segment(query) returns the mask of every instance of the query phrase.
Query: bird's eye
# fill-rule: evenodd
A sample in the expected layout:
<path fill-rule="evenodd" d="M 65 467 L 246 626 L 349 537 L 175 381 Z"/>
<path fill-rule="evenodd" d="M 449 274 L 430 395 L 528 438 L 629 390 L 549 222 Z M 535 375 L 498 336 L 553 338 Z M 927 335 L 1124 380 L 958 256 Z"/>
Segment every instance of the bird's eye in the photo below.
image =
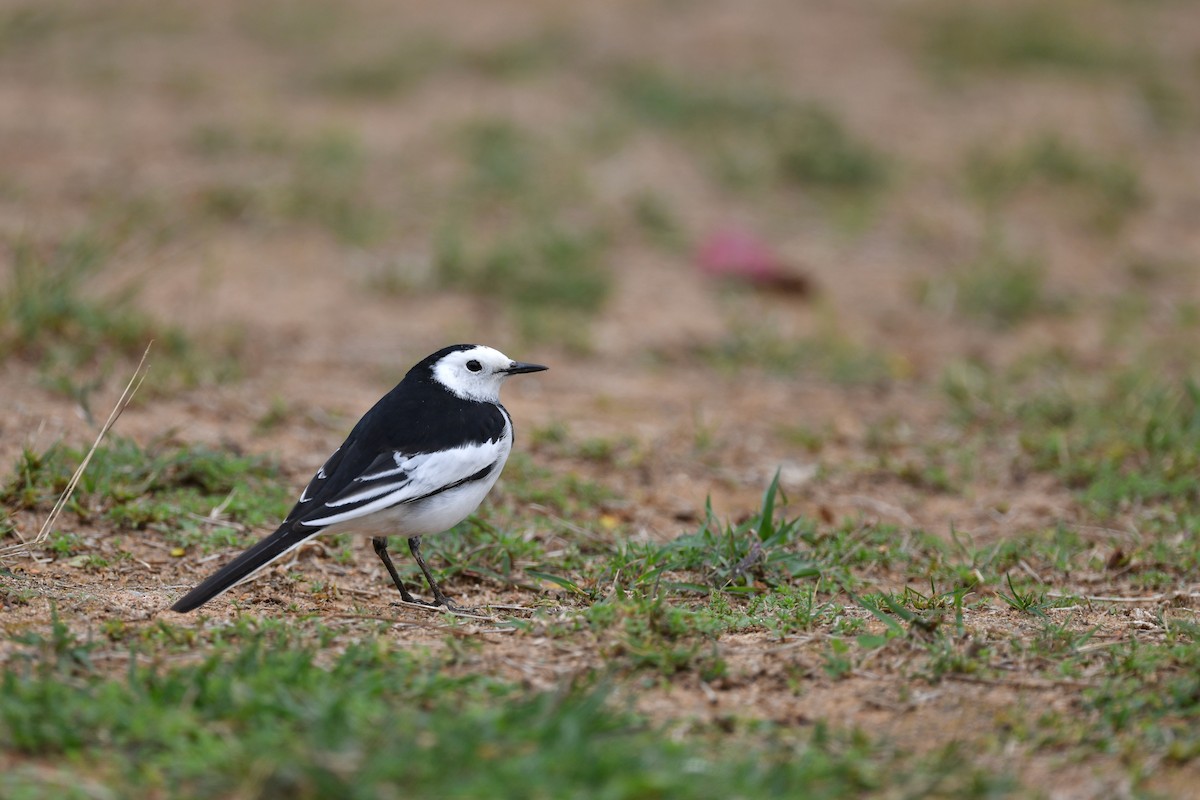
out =
<path fill-rule="evenodd" d="M 466 363 L 467 369 L 471 371 L 476 373 L 481 371 L 482 367 L 479 361 L 472 359 Z"/>

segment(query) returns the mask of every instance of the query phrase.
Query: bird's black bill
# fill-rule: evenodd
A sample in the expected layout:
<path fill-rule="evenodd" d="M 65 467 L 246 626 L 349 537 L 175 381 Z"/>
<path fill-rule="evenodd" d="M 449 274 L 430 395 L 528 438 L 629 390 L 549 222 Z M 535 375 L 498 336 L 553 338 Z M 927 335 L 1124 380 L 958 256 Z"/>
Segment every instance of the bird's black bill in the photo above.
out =
<path fill-rule="evenodd" d="M 512 366 L 502 371 L 509 374 L 528 373 L 547 370 L 547 366 L 537 364 L 518 362 L 513 362 Z"/>

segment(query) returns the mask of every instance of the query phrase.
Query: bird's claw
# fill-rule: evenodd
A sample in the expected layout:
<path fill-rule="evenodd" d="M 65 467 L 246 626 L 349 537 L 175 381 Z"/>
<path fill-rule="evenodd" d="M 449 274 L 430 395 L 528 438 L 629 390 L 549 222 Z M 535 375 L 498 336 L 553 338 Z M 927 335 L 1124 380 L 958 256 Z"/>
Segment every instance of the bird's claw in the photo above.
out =
<path fill-rule="evenodd" d="M 415 597 L 403 598 L 400 602 L 393 602 L 392 605 L 400 607 L 415 607 L 431 611 L 443 611 L 455 614 L 466 614 L 473 615 L 478 613 L 478 609 L 471 607 L 463 607 L 444 597 L 440 600 L 428 601 Z"/>

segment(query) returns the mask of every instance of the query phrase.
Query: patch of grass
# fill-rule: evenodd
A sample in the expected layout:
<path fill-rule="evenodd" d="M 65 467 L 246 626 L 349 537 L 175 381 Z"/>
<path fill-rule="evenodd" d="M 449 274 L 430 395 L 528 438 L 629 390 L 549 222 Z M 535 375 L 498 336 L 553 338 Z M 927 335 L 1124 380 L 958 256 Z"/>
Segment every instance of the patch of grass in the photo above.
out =
<path fill-rule="evenodd" d="M 832 111 L 818 104 L 793 101 L 774 93 L 742 87 L 723 87 L 668 75 L 656 69 L 628 68 L 615 73 L 612 86 L 619 103 L 638 121 L 668 130 L 682 138 L 716 166 L 715 175 L 729 186 L 771 184 L 797 187 L 824 196 L 855 196 L 863 200 L 885 187 L 888 172 L 886 159 L 874 148 L 851 134 Z"/>
<path fill-rule="evenodd" d="M 246 529 L 275 523 L 286 513 L 290 496 L 288 488 L 279 484 L 275 466 L 264 458 L 237 455 L 200 446 L 141 446 L 129 439 L 112 439 L 97 449 L 66 510 L 83 522 L 102 518 L 124 529 L 153 528 L 164 532 L 168 541 L 180 544 L 246 544 Z M 80 450 L 57 445 L 42 453 L 26 450 L 17 463 L 14 473 L 0 489 L 0 502 L 10 508 L 47 509 L 62 492 L 84 453 Z M 78 551 L 79 542 L 71 534 L 57 533 L 50 540 L 49 548 L 61 556 Z"/>
<path fill-rule="evenodd" d="M 416 795 L 561 797 L 577 795 L 626 797 L 652 795 L 716 798 L 771 795 L 786 787 L 803 786 L 812 797 L 839 797 L 892 787 L 925 793 L 933 780 L 944 797 L 996 797 L 1007 783 L 956 758 L 915 757 L 857 734 L 839 734 L 820 725 L 813 735 L 775 731 L 693 736 L 683 742 L 608 701 L 604 691 L 587 680 L 549 692 L 529 691 L 488 677 L 455 677 L 448 662 L 393 647 L 385 638 L 366 637 L 333 655 L 283 628 L 256 630 L 241 622 L 195 663 L 166 666 L 162 660 L 131 659 L 127 671 L 110 677 L 96 667 L 104 640 L 79 640 L 57 619 L 50 631 L 27 633 L 4 671 L 0 696 L 0 745 L 34 764 L 51 760 L 59 765 L 53 774 L 17 763 L 0 778 L 5 796 L 22 796 L 61 786 L 89 787 L 96 781 L 130 795 L 170 790 L 193 795 L 284 794 L 290 797 L 374 797 L 400 785 Z"/>
<path fill-rule="evenodd" d="M 1000 375 L 998 370 L 976 359 L 965 359 L 953 362 L 944 369 L 940 378 L 940 391 L 950 405 L 950 418 L 960 426 L 983 429 L 992 433 L 1010 422 L 1012 397 L 1007 390 L 1004 376 Z"/>
<path fill-rule="evenodd" d="M 781 99 L 759 91 L 719 91 L 698 82 L 689 82 L 650 68 L 627 68 L 613 74 L 613 89 L 619 101 L 641 121 L 663 127 L 682 130 L 727 125 L 748 124 L 751 120 L 764 121 L 778 115 Z"/>
<path fill-rule="evenodd" d="M 1172 761 L 1188 762 L 1200 755 L 1200 741 L 1195 724 L 1200 715 L 1200 644 L 1192 631 L 1187 633 L 1171 633 L 1163 644 L 1132 639 L 1109 648 L 1101 662 L 1102 678 L 1098 686 L 1083 691 L 1083 705 L 1098 722 L 1077 735 L 1093 746 L 1104 749 L 1112 748 L 1115 741 L 1129 751 L 1133 742 Z"/>
<path fill-rule="evenodd" d="M 786 423 L 778 426 L 776 432 L 783 440 L 802 449 L 810 454 L 818 454 L 823 450 L 826 444 L 834 438 L 834 432 L 829 424 L 818 429 L 806 424 Z"/>
<path fill-rule="evenodd" d="M 784 180 L 800 186 L 814 186 L 843 191 L 866 191 L 880 188 L 885 181 L 886 171 L 883 158 L 865 144 L 853 138 L 841 122 L 829 110 L 815 106 L 809 106 L 803 111 L 792 112 L 782 124 L 778 145 L 779 170 Z"/>
<path fill-rule="evenodd" d="M 562 627 L 566 636 L 583 626 L 600 636 L 602 650 L 613 665 L 629 671 L 649 670 L 667 676 L 680 672 L 697 672 L 702 680 L 709 681 L 723 675 L 726 668 L 715 639 L 716 635 L 729 627 L 726 622 L 706 609 L 695 609 L 670 602 L 660 593 L 646 594 L 638 592 L 627 594 L 618 593 L 589 607 L 571 624 Z"/>
<path fill-rule="evenodd" d="M 1035 3 L 1008 4 L 994 7 L 953 3 L 923 21 L 925 57 L 939 74 L 950 76 L 972 72 L 1003 73 L 1018 70 L 1056 70 L 1083 75 L 1108 74 L 1127 69 L 1136 62 L 1129 49 L 1096 34 L 1087 27 L 1086 15 L 1074 14 L 1065 7 Z"/>
<path fill-rule="evenodd" d="M 1009 592 L 998 592 L 998 597 L 1015 610 L 1041 617 L 1045 616 L 1046 599 L 1044 593 L 1033 590 L 1021 591 L 1013 585 L 1012 576 L 1007 575 L 1006 582 Z"/>
<path fill-rule="evenodd" d="M 679 254 L 685 251 L 687 244 L 687 238 L 681 224 L 665 198 L 652 191 L 645 191 L 632 199 L 630 212 L 637 229 L 648 241 L 667 252 Z"/>
<path fill-rule="evenodd" d="M 192 154 L 208 159 L 218 159 L 236 157 L 245 155 L 277 157 L 286 156 L 295 148 L 295 143 L 287 130 L 272 122 L 264 122 L 244 128 L 220 122 L 207 122 L 190 129 L 182 143 Z"/>
<path fill-rule="evenodd" d="M 197 156 L 217 162 L 213 170 L 216 177 L 189 196 L 196 217 L 217 223 L 272 227 L 284 224 L 322 228 L 344 245 L 363 246 L 377 242 L 387 231 L 386 217 L 371 194 L 370 175 L 388 166 L 371 157 L 354 131 L 334 127 L 300 137 L 267 124 L 245 129 L 215 124 L 201 126 L 191 131 L 185 144 Z M 247 180 L 247 174 L 270 176 Z"/>
<path fill-rule="evenodd" d="M 61 532 L 54 532 L 49 537 L 47 544 L 46 549 L 58 556 L 68 556 L 75 555 L 82 547 L 84 543 L 81 537 L 77 534 Z"/>
<path fill-rule="evenodd" d="M 1136 83 L 1138 93 L 1150 119 L 1160 131 L 1167 133 L 1175 133 L 1182 130 L 1195 119 L 1195 109 L 1191 104 L 1187 92 L 1178 84 L 1177 79 L 1167 68 L 1148 62 L 1139 72 Z"/>
<path fill-rule="evenodd" d="M 130 306 L 130 298 L 119 296 L 97 301 L 86 296 L 83 284 L 103 267 L 112 252 L 102 237 L 83 231 L 50 246 L 42 246 L 23 238 L 8 242 L 12 266 L 7 285 L 0 297 L 0 346 L 8 353 L 74 368 L 108 355 L 139 356 L 151 339 L 159 340 L 158 348 L 169 356 L 180 356 L 188 346 L 182 332 L 156 323 Z"/>
<path fill-rule="evenodd" d="M 290 421 L 294 420 L 301 415 L 297 411 L 284 397 L 276 395 L 271 399 L 270 404 L 266 411 L 255 421 L 254 428 L 255 433 L 261 435 L 278 430 Z"/>
<path fill-rule="evenodd" d="M 575 451 L 575 455 L 584 460 L 612 465 L 619 461 L 635 447 L 635 441 L 630 437 L 617 438 L 591 437 L 579 442 Z"/>
<path fill-rule="evenodd" d="M 429 551 L 437 553 L 446 565 L 439 574 L 449 576 L 467 572 L 492 578 L 503 584 L 516 582 L 524 572 L 545 569 L 549 561 L 543 539 L 534 528 L 516 528 L 506 525 L 493 525 L 474 516 L 448 534 L 438 538 Z M 554 569 L 560 569 L 572 565 L 572 554 L 559 552 L 554 559 Z M 406 570 L 416 579 L 419 574 L 414 564 L 409 564 Z"/>
<path fill-rule="evenodd" d="M 568 31 L 552 27 L 526 37 L 494 43 L 488 43 L 463 50 L 456 54 L 456 61 L 472 71 L 501 80 L 510 80 L 533 76 L 570 65 L 578 51 L 579 43 L 576 36 Z"/>
<path fill-rule="evenodd" d="M 832 327 L 813 335 L 794 338 L 782 336 L 769 319 L 734 323 L 724 338 L 697 346 L 696 353 L 707 364 L 723 371 L 735 373 L 745 369 L 761 369 L 771 373 L 789 376 L 807 373 L 818 375 L 839 384 L 852 385 L 886 383 L 893 377 L 891 365 L 885 354 L 868 350 L 847 338 Z"/>
<path fill-rule="evenodd" d="M 502 81 L 509 81 L 539 74 L 566 64 L 573 54 L 574 38 L 566 32 L 551 29 L 520 39 L 461 47 L 453 45 L 430 31 L 415 34 L 408 29 L 396 35 L 384 47 L 372 46 L 367 53 L 356 52 L 350 56 L 334 53 L 327 54 L 312 70 L 307 85 L 332 98 L 371 101 L 392 100 L 435 74 L 455 71 L 466 72 Z"/>
<path fill-rule="evenodd" d="M 393 43 L 381 52 L 366 56 L 356 53 L 353 59 L 322 65 L 319 71 L 311 80 L 313 86 L 321 92 L 332 97 L 377 101 L 393 99 L 403 92 L 409 90 L 446 63 L 449 53 L 447 45 L 428 35 L 420 36 L 407 35 L 401 40 Z"/>
<path fill-rule="evenodd" d="M 51 4 L 40 2 L 12 4 L 0 12 L 0 58 L 20 49 L 28 49 L 49 38 L 64 26 L 63 9 L 55 7 Z"/>
<path fill-rule="evenodd" d="M 311 61 L 315 52 L 324 57 L 324 47 L 329 41 L 345 31 L 349 23 L 354 22 L 354 11 L 352 7 L 340 4 L 331 4 L 322 0 L 271 0 L 238 6 L 233 19 L 238 32 L 256 42 L 284 51 L 294 51 L 302 54 Z"/>
<path fill-rule="evenodd" d="M 614 280 L 604 261 L 611 239 L 608 221 L 596 210 L 587 194 L 577 154 L 568 145 L 536 134 L 508 119 L 487 117 L 469 121 L 454 132 L 465 170 L 448 201 L 449 214 L 437 231 L 433 247 L 433 287 L 471 292 L 499 305 L 526 341 L 551 341 L 581 350 L 589 349 L 588 320 L 603 307 Z"/>
<path fill-rule="evenodd" d="M 896 551 L 884 548 L 901 540 L 891 528 L 875 531 L 841 528 L 832 533 L 820 532 L 814 520 L 787 517 L 782 511 L 784 500 L 776 478 L 766 487 L 760 509 L 738 521 L 720 521 L 708 505 L 705 520 L 695 532 L 685 533 L 665 543 L 615 540 L 600 531 L 588 536 L 586 526 L 570 525 L 556 533 L 557 551 L 543 563 L 530 564 L 542 579 L 548 579 L 578 597 L 598 600 L 620 594 L 628 600 L 655 601 L 663 597 L 705 598 L 705 612 L 707 633 L 751 627 L 785 631 L 809 626 L 837 610 L 812 587 L 826 574 L 843 581 L 847 570 L 856 565 L 884 562 Z M 750 597 L 749 605 L 733 607 L 725 598 Z M 604 620 L 587 612 L 587 619 L 595 626 Z"/>
<path fill-rule="evenodd" d="M 745 623 L 760 626 L 779 636 L 827 628 L 845 611 L 844 606 L 830 599 L 823 599 L 819 591 L 820 581 L 814 581 L 805 586 L 780 586 L 771 591 L 751 596 L 743 612 Z M 715 595 L 714 602 L 723 599 L 724 595 Z"/>
<path fill-rule="evenodd" d="M 969 363 L 958 364 L 944 377 L 944 388 L 955 410 L 954 417 L 961 425 L 981 429 L 989 435 L 1015 434 L 1024 460 L 1017 468 L 1053 474 L 1076 493 L 1090 511 L 1106 518 L 1119 513 L 1136 512 L 1145 531 L 1191 525 L 1200 511 L 1200 495 L 1192 478 L 1200 463 L 1200 390 L 1190 368 L 1166 365 L 1157 351 L 1133 359 L 1137 366 L 1115 366 L 1098 375 L 1060 357 L 1039 358 L 1000 371 Z"/>
<path fill-rule="evenodd" d="M 233 129 L 227 126 L 214 123 L 205 123 L 197 126 L 190 131 L 186 143 L 189 150 L 198 155 L 208 158 L 214 158 L 228 155 L 237 152 L 241 147 L 240 137 Z"/>
<path fill-rule="evenodd" d="M 560 421 L 554 421 L 546 425 L 535 429 L 530 434 L 532 446 L 538 450 L 560 457 L 572 458 L 612 466 L 628 467 L 642 460 L 641 448 L 636 438 L 631 436 L 621 436 L 615 437 L 597 436 L 580 439 L 573 439 L 567 426 Z"/>
<path fill-rule="evenodd" d="M 820 570 L 810 557 L 798 551 L 803 535 L 811 531 L 811 523 L 804 520 L 782 518 L 777 511 L 777 503 L 783 502 L 776 475 L 764 493 L 762 504 L 757 513 L 739 523 L 723 523 L 715 517 L 710 503 L 706 505 L 704 522 L 697 532 L 679 537 L 663 547 L 654 557 L 657 566 L 641 575 L 637 582 L 659 581 L 667 571 L 698 573 L 702 578 L 703 584 L 688 587 L 707 591 L 704 587 L 725 591 L 755 591 L 757 586 L 776 586 L 819 575 Z"/>
<path fill-rule="evenodd" d="M 1084 395 L 1066 394 L 1067 410 L 1046 416 L 1034 403 L 1027 403 L 1022 442 L 1037 468 L 1055 471 L 1094 508 L 1111 512 L 1130 504 L 1159 503 L 1178 512 L 1200 511 L 1200 495 L 1192 478 L 1200 462 L 1200 388 L 1192 378 L 1176 383 L 1163 382 L 1150 375 L 1133 372 L 1118 375 Z"/>
<path fill-rule="evenodd" d="M 574 141 L 530 128 L 509 117 L 491 115 L 469 119 L 448 133 L 448 142 L 453 145 L 464 167 L 462 178 L 453 189 L 451 205 L 462 220 L 472 220 L 485 230 L 524 224 L 530 226 L 568 218 L 579 221 L 592 215 L 588 184 L 583 172 L 583 160 Z"/>
<path fill-rule="evenodd" d="M 8 607 L 25 606 L 37 597 L 37 593 L 33 589 L 8 583 L 6 570 L 0 570 L 0 605 Z"/>
<path fill-rule="evenodd" d="M 232 335 L 198 343 L 174 325 L 158 321 L 135 306 L 136 287 L 99 297 L 87 283 L 101 273 L 114 253 L 113 239 L 124 235 L 115 231 L 110 237 L 86 230 L 50 244 L 35 243 L 27 238 L 9 240 L 12 268 L 0 290 L 0 357 L 17 357 L 37 362 L 46 386 L 74 398 L 88 412 L 91 395 L 119 365 L 138 359 L 153 339 L 150 376 L 143 392 L 163 391 L 204 382 L 226 380 L 236 372 L 235 354 L 240 345 Z"/>
<path fill-rule="evenodd" d="M 584 515 L 600 506 L 606 501 L 614 498 L 612 491 L 600 484 L 586 479 L 572 471 L 556 471 L 535 463 L 528 453 L 515 452 L 510 456 L 497 488 L 500 492 L 487 504 L 492 507 L 505 507 L 512 503 L 523 504 L 535 504 L 546 507 L 565 517 L 574 517 Z"/>
<path fill-rule="evenodd" d="M 201 189 L 195 199 L 199 211 L 203 218 L 222 223 L 236 223 L 247 222 L 261 213 L 266 198 L 260 188 L 237 182 L 215 182 Z"/>
<path fill-rule="evenodd" d="M 994 211 L 1010 202 L 1019 194 L 1038 187 L 1072 193 L 1068 197 L 1084 208 L 1084 219 L 1096 230 L 1113 233 L 1146 202 L 1145 190 L 1134 167 L 1127 161 L 1095 155 L 1055 134 L 1042 134 L 1014 151 L 1005 153 L 983 149 L 976 150 L 967 158 L 966 171 L 969 190 L 987 210 Z"/>
<path fill-rule="evenodd" d="M 902 459 L 897 464 L 887 457 L 881 458 L 880 470 L 893 473 L 904 482 L 919 489 L 933 493 L 945 493 L 958 491 L 960 482 L 952 474 L 944 460 L 944 454 L 939 448 L 927 447 L 919 458 Z"/>
<path fill-rule="evenodd" d="M 540 167 L 535 156 L 537 143 L 524 129 L 503 118 L 486 118 L 470 122 L 461 132 L 463 146 L 470 171 L 470 183 L 476 191 L 489 193 L 498 198 L 511 198 L 531 189 L 539 176 L 535 173 Z"/>
<path fill-rule="evenodd" d="M 522 335 L 529 341 L 554 340 L 586 348 L 586 334 L 579 324 L 601 308 L 612 287 L 612 277 L 602 259 L 609 239 L 600 229 L 577 229 L 551 222 L 529 224 L 478 250 L 468 249 L 461 234 L 454 230 L 445 231 L 434 262 L 438 286 L 468 291 L 501 301 L 510 308 Z"/>
<path fill-rule="evenodd" d="M 363 182 L 368 159 L 358 138 L 345 130 L 330 130 L 303 144 L 293 161 L 291 179 L 280 189 L 279 210 L 285 218 L 304 223 L 315 223 L 325 228 L 344 244 L 361 245 L 373 242 L 382 234 L 384 223 L 382 215 L 364 196 Z"/>
<path fill-rule="evenodd" d="M 959 268 L 943 279 L 926 281 L 918 286 L 918 298 L 925 305 L 956 314 L 964 318 L 997 330 L 1009 330 L 1040 314 L 1063 310 L 1064 304 L 1060 299 L 1049 296 L 1044 285 L 1045 266 L 1035 257 L 1015 255 L 1001 244 L 987 243 L 976 261 Z"/>
<path fill-rule="evenodd" d="M 546 424 L 533 428 L 530 433 L 531 446 L 536 449 L 544 447 L 557 448 L 566 446 L 570 439 L 570 433 L 568 425 L 560 420 L 554 420 Z"/>

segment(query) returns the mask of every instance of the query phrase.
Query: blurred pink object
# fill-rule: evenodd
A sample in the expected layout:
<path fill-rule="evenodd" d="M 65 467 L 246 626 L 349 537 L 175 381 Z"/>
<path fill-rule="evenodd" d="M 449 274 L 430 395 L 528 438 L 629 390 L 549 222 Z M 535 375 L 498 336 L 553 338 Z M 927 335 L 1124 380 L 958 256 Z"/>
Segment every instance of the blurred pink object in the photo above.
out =
<path fill-rule="evenodd" d="M 766 288 L 803 294 L 810 291 L 811 285 L 807 278 L 790 270 L 781 258 L 762 240 L 750 233 L 734 229 L 724 229 L 711 234 L 701 245 L 697 253 L 697 265 L 702 272 L 713 277 L 731 279 Z"/>

